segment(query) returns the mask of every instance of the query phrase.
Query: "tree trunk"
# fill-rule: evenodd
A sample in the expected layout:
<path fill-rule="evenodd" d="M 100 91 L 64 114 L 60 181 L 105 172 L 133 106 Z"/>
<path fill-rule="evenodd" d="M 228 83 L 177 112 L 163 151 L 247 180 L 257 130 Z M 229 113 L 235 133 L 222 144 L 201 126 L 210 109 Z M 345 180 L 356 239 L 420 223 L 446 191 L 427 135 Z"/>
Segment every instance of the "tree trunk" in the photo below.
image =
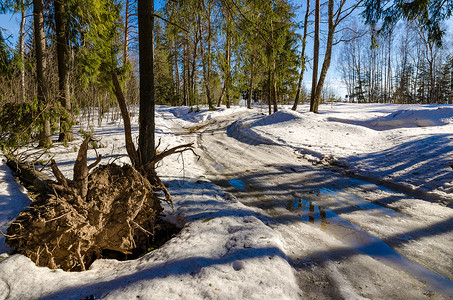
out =
<path fill-rule="evenodd" d="M 197 66 L 196 65 L 198 53 L 198 46 L 200 41 L 199 30 L 197 30 L 195 36 L 192 61 L 191 65 L 191 70 L 189 80 L 190 78 L 189 91 L 189 99 L 190 103 L 196 104 L 194 103 L 196 102 L 198 106 L 198 101 L 194 101 L 198 99 L 198 97 L 195 97 L 196 85 L 195 77 L 196 71 Z M 200 27 L 200 17 L 198 17 L 197 26 Z"/>
<path fill-rule="evenodd" d="M 204 52 L 204 47 L 203 42 L 200 46 L 201 54 L 202 58 L 204 58 L 202 64 L 204 81 L 204 85 L 205 87 L 207 100 L 208 102 L 209 110 L 214 110 L 212 99 L 210 84 L 210 79 L 209 66 L 207 66 L 209 58 L 204 57 L 206 56 Z"/>
<path fill-rule="evenodd" d="M 184 41 L 184 46 L 183 69 L 183 105 L 190 105 L 188 102 L 188 43 L 186 38 Z"/>
<path fill-rule="evenodd" d="M 25 38 L 25 7 L 24 0 L 21 0 L 21 21 L 20 25 L 19 42 L 19 53 L 21 61 L 20 68 L 20 75 L 21 95 L 21 99 L 25 102 L 26 95 L 25 88 L 25 42 L 24 44 Z"/>
<path fill-rule="evenodd" d="M 229 13 L 227 10 L 226 17 L 226 63 L 227 63 L 225 75 L 226 75 L 225 81 L 226 81 L 225 87 L 226 97 L 226 107 L 230 109 L 230 98 L 231 76 L 231 27 L 231 22 Z"/>
<path fill-rule="evenodd" d="M 220 107 L 223 99 L 224 93 L 225 95 L 225 91 L 226 87 L 225 89 L 225 83 L 223 87 L 217 103 L 217 107 Z"/>
<path fill-rule="evenodd" d="M 129 0 L 126 0 L 125 3 L 125 14 L 124 19 L 125 17 L 124 31 L 124 35 L 123 54 L 123 63 L 125 66 L 128 60 L 128 51 L 129 31 L 129 19 L 130 15 L 129 6 Z"/>
<path fill-rule="evenodd" d="M 206 69 L 207 75 L 205 80 L 206 84 L 206 89 L 208 104 L 210 110 L 214 110 L 214 108 L 212 98 L 212 74 L 211 70 L 212 50 L 212 28 L 211 19 L 212 5 L 210 1 L 209 3 L 207 15 L 208 21 L 208 43 L 207 64 L 207 71 Z"/>
<path fill-rule="evenodd" d="M 310 0 L 307 0 L 307 5 L 306 12 L 304 20 L 304 30 L 302 42 L 301 64 L 301 69 L 299 78 L 297 91 L 292 109 L 292 110 L 296 112 L 299 101 L 302 85 L 304 74 L 306 68 L 305 55 L 306 45 L 306 41 L 308 33 L 308 20 L 310 12 Z"/>
<path fill-rule="evenodd" d="M 272 104 L 271 106 L 272 100 L 272 89 L 271 72 L 270 67 L 269 65 L 268 76 L 268 112 L 270 116 L 272 113 Z"/>
<path fill-rule="evenodd" d="M 178 98 L 178 100 L 181 100 L 182 97 L 181 96 L 180 77 L 179 70 L 178 58 L 177 43 L 175 38 L 174 45 L 174 60 L 175 76 L 175 80 Z"/>
<path fill-rule="evenodd" d="M 249 93 L 247 103 L 247 108 L 250 109 L 251 109 L 252 95 L 253 91 L 254 77 L 254 60 L 252 56 L 251 69 L 251 71 L 249 85 Z"/>
<path fill-rule="evenodd" d="M 68 42 L 66 21 L 64 16 L 65 10 L 65 4 L 59 0 L 54 0 L 55 18 L 55 25 L 57 38 L 57 42 L 56 46 L 57 50 L 58 72 L 59 78 L 59 100 L 65 111 L 64 115 L 60 119 L 60 128 L 59 141 L 65 143 L 73 140 L 72 127 L 72 120 L 69 83 L 69 74 L 67 65 L 68 61 Z"/>
<path fill-rule="evenodd" d="M 273 107 L 273 111 L 274 113 L 278 111 L 277 96 L 277 90 L 276 71 L 276 66 L 275 55 L 273 55 L 273 61 L 272 80 L 272 93 Z"/>
<path fill-rule="evenodd" d="M 316 108 L 316 112 L 315 109 L 315 96 L 318 83 L 318 71 L 319 49 L 319 42 L 320 20 L 320 0 L 316 0 L 315 13 L 315 28 L 314 41 L 313 66 L 312 81 L 311 96 L 310 107 L 310 111 L 313 112 L 317 113 L 317 105 Z"/>
<path fill-rule="evenodd" d="M 50 177 L 36 170 L 32 164 L 30 163 L 19 162 L 19 161 L 12 157 L 7 157 L 7 163 L 8 167 L 16 173 L 22 180 L 31 185 L 42 194 L 47 194 L 52 192 L 50 185 L 54 181 Z"/>
<path fill-rule="evenodd" d="M 318 113 L 318 109 L 321 98 L 321 94 L 323 87 L 324 82 L 331 62 L 332 50 L 333 44 L 333 40 L 335 29 L 333 18 L 334 0 L 329 0 L 328 7 L 328 36 L 327 40 L 326 51 L 322 68 L 319 80 L 316 86 L 315 95 L 313 105 L 313 112 Z"/>
<path fill-rule="evenodd" d="M 138 14 L 139 36 L 139 51 L 140 91 L 139 127 L 139 154 L 142 164 L 146 164 L 152 161 L 155 155 L 155 110 L 154 87 L 154 72 L 153 65 L 154 43 L 154 0 L 138 0 Z"/>
<path fill-rule="evenodd" d="M 39 147 L 46 148 L 50 148 L 52 145 L 50 123 L 49 119 L 45 116 L 46 104 L 47 89 L 44 72 L 46 68 L 46 62 L 44 58 L 44 52 L 46 47 L 43 12 L 43 0 L 33 0 L 34 31 L 35 45 L 36 57 L 38 89 L 37 97 L 41 108 L 41 113 L 43 126 L 39 134 Z"/>

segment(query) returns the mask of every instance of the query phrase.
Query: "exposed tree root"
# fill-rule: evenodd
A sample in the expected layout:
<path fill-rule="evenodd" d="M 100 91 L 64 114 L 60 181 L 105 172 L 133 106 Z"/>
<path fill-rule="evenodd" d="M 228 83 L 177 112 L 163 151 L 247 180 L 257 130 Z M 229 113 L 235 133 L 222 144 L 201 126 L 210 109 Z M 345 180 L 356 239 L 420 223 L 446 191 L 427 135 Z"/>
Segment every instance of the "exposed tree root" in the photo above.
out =
<path fill-rule="evenodd" d="M 142 240 L 151 240 L 154 233 L 154 224 L 162 208 L 154 188 L 149 181 L 131 166 L 120 166 L 112 164 L 101 166 L 95 170 L 87 177 L 88 187 L 85 199 L 67 188 L 65 192 L 40 197 L 30 208 L 22 212 L 7 230 L 6 240 L 16 251 L 25 255 L 33 260 L 37 265 L 73 271 L 86 270 L 95 258 L 99 258 L 103 251 L 108 250 L 128 254 L 132 252 Z"/>
<path fill-rule="evenodd" d="M 37 187 L 40 194 L 30 208 L 22 212 L 6 231 L 6 242 L 14 249 L 32 259 L 37 265 L 73 271 L 85 270 L 103 251 L 108 250 L 128 254 L 134 250 L 140 242 L 152 240 L 154 232 L 155 222 L 162 209 L 159 198 L 156 193 L 164 187 L 157 175 L 149 174 L 145 177 L 131 165 L 120 166 L 113 164 L 101 166 L 88 173 L 100 160 L 100 155 L 94 163 L 87 167 L 87 152 L 90 136 L 82 142 L 75 164 L 73 180 L 66 179 L 52 159 L 51 167 L 57 181 L 56 182 L 34 169 L 32 165 L 18 162 L 10 159 L 8 164 L 15 167 L 16 172 L 27 175 L 28 181 Z"/>

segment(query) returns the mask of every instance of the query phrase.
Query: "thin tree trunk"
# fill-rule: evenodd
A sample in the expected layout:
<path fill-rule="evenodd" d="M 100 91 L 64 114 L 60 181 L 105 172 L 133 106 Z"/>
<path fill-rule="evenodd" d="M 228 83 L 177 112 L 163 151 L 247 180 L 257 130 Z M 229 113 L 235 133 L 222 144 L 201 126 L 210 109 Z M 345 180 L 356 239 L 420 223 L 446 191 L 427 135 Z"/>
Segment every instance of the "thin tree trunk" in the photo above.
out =
<path fill-rule="evenodd" d="M 299 101 L 302 85 L 304 74 L 306 68 L 305 55 L 306 45 L 306 41 L 308 33 L 308 19 L 310 12 L 310 0 L 307 0 L 307 5 L 306 12 L 304 20 L 304 30 L 302 42 L 301 65 L 301 69 L 298 84 L 298 86 L 292 110 L 296 112 Z"/>
<path fill-rule="evenodd" d="M 44 75 L 44 72 L 46 68 L 46 62 L 44 58 L 44 52 L 46 47 L 43 12 L 43 4 L 42 0 L 33 0 L 34 16 L 34 30 L 35 44 L 37 72 L 38 89 L 37 98 L 42 110 L 46 110 L 46 102 L 45 98 L 47 95 L 47 88 Z M 45 116 L 45 112 L 41 111 L 43 125 L 39 135 L 39 147 L 46 148 L 50 148 L 52 145 L 50 123 L 49 119 Z"/>
<path fill-rule="evenodd" d="M 204 57 L 206 56 L 204 52 L 204 45 L 203 43 L 200 45 L 201 55 L 203 59 L 202 65 L 203 71 L 204 83 L 209 109 L 209 110 L 213 110 L 214 109 L 212 101 L 211 91 L 210 87 L 210 83 L 209 66 L 207 66 L 209 58 Z"/>
<path fill-rule="evenodd" d="M 254 71 L 255 73 L 254 66 L 254 59 L 252 55 L 251 70 L 249 85 L 249 93 L 247 103 L 247 108 L 250 109 L 251 109 L 252 95 L 253 91 L 254 77 Z"/>
<path fill-rule="evenodd" d="M 193 55 L 190 77 L 190 81 L 189 88 L 190 86 L 189 95 L 189 101 L 194 104 L 196 101 L 198 106 L 198 97 L 195 97 L 195 93 L 196 89 L 195 85 L 196 85 L 195 77 L 196 71 L 196 63 L 198 55 L 198 46 L 200 41 L 199 30 L 197 29 L 195 36 Z M 200 17 L 198 17 L 197 26 L 200 27 Z"/>
<path fill-rule="evenodd" d="M 333 40 L 335 29 L 333 18 L 334 0 L 329 0 L 328 7 L 328 35 L 327 42 L 326 51 L 323 64 L 321 71 L 319 80 L 316 87 L 315 95 L 313 105 L 313 112 L 318 113 L 318 109 L 319 105 L 324 82 L 331 62 L 332 50 L 333 44 Z"/>
<path fill-rule="evenodd" d="M 68 61 L 68 47 L 67 28 L 64 16 L 65 8 L 65 4 L 59 0 L 54 1 L 55 17 L 55 25 L 57 38 L 57 42 L 56 46 L 57 50 L 58 72 L 59 78 L 59 100 L 62 106 L 65 110 L 64 116 L 61 117 L 60 122 L 60 128 L 59 141 L 65 143 L 73 140 L 72 127 L 72 120 L 70 96 L 69 79 L 69 74 L 67 65 Z"/>
<path fill-rule="evenodd" d="M 175 79 L 176 83 L 177 93 L 179 100 L 181 99 L 181 95 L 180 78 L 178 60 L 178 54 L 176 42 L 176 40 L 175 38 L 174 45 L 174 61 L 175 75 Z"/>
<path fill-rule="evenodd" d="M 183 71 L 183 104 L 189 106 L 187 105 L 191 105 L 188 102 L 188 69 L 188 43 L 186 38 L 184 41 L 184 46 Z"/>
<path fill-rule="evenodd" d="M 320 0 L 316 0 L 315 13 L 315 27 L 314 42 L 313 61 L 312 84 L 311 92 L 310 111 L 312 112 L 317 112 L 317 110 L 315 111 L 315 98 L 318 81 L 318 71 L 319 49 L 319 42 L 320 20 Z"/>
<path fill-rule="evenodd" d="M 277 90 L 276 71 L 276 66 L 275 55 L 273 55 L 273 62 L 272 81 L 272 87 L 273 111 L 274 113 L 278 111 Z"/>
<path fill-rule="evenodd" d="M 272 100 L 272 89 L 271 72 L 270 67 L 269 65 L 268 76 L 268 112 L 270 116 L 272 113 L 272 104 L 271 106 Z"/>
<path fill-rule="evenodd" d="M 20 74 L 21 82 L 20 80 L 21 90 L 21 95 L 22 101 L 26 102 L 25 101 L 26 96 L 25 87 L 25 44 L 24 46 L 25 34 L 25 5 L 23 0 L 21 0 L 21 21 L 20 25 L 19 42 L 19 53 L 21 61 L 20 68 Z"/>
<path fill-rule="evenodd" d="M 231 76 L 231 28 L 229 12 L 227 12 L 226 17 L 227 28 L 226 29 L 226 61 L 227 65 L 226 74 L 226 82 L 225 86 L 226 92 L 226 108 L 230 108 L 230 98 Z"/>
<path fill-rule="evenodd" d="M 124 34 L 123 54 L 123 63 L 125 66 L 128 60 L 128 51 L 129 31 L 129 18 L 130 14 L 129 9 L 129 0 L 125 0 L 125 15 Z"/>
<path fill-rule="evenodd" d="M 225 84 L 223 87 L 217 103 L 217 107 L 220 107 L 223 99 L 224 93 L 225 95 L 225 89 L 226 91 Z"/>
<path fill-rule="evenodd" d="M 207 56 L 208 54 L 207 61 L 207 87 L 206 85 L 208 101 L 209 108 L 210 110 L 214 110 L 212 99 L 212 74 L 211 70 L 212 50 L 212 30 L 211 17 L 212 7 L 211 2 L 209 2 L 208 11 L 208 51 Z"/>

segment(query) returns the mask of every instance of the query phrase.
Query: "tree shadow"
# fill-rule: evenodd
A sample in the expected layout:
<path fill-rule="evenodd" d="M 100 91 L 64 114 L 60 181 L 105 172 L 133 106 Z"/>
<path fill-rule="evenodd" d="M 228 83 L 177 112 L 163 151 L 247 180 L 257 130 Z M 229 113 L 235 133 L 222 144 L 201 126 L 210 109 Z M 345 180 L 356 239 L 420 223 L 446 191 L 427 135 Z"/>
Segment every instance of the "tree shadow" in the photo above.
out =
<path fill-rule="evenodd" d="M 27 195 L 21 192 L 21 187 L 15 180 L 12 172 L 7 165 L 0 161 L 0 179 L 2 191 L 0 194 L 0 231 L 6 234 L 6 231 L 10 224 L 12 222 L 16 219 L 20 212 L 22 211 L 31 204 L 31 202 Z M 0 234 L 0 254 L 11 251 L 5 243 L 5 237 Z"/>

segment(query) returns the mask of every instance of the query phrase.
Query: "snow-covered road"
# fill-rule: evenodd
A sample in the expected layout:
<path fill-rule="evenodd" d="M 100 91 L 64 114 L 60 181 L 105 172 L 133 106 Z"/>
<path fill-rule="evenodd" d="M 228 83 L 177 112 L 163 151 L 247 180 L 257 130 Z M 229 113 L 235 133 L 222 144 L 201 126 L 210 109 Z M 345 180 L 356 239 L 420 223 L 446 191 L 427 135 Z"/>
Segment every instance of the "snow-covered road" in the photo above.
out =
<path fill-rule="evenodd" d="M 244 108 L 192 111 L 187 107 L 156 106 L 156 132 L 162 143 L 160 149 L 194 141 L 199 158 L 190 153 L 164 159 L 156 170 L 173 196 L 176 210 L 166 207 L 166 218 L 182 227 L 182 231 L 163 246 L 135 260 L 123 261 L 98 259 L 87 272 L 67 272 L 36 266 L 30 259 L 18 254 L 12 256 L 0 235 L 0 299 L 79 299 L 91 295 L 97 299 L 402 299 L 453 299 L 453 184 L 453 106 L 354 104 L 322 105 L 318 115 L 308 113 L 308 106 L 301 105 L 298 112 L 283 109 L 269 117 L 258 106 L 251 111 Z M 122 121 L 107 117 L 102 124 L 94 124 L 81 117 L 80 124 L 88 131 L 91 125 L 104 147 L 97 150 L 104 158 L 102 163 L 127 163 Z M 29 204 L 26 193 L 14 179 L 11 172 L 0 161 L 0 230 L 4 231 L 21 210 Z M 81 140 L 81 136 L 68 147 L 56 144 L 52 151 L 61 170 L 69 179 L 72 175 L 72 168 Z M 134 141 L 138 134 L 137 117 L 135 113 L 133 132 Z M 89 150 L 89 157 L 94 160 L 94 150 Z"/>
<path fill-rule="evenodd" d="M 243 203 L 261 210 L 263 221 L 283 235 L 285 239 L 286 253 L 297 270 L 301 288 L 312 297 L 346 294 L 339 289 L 363 290 L 376 289 L 386 298 L 419 298 L 425 292 L 422 288 L 425 282 L 430 290 L 453 297 L 452 251 L 451 226 L 453 218 L 452 210 L 436 203 L 429 202 L 362 180 L 358 180 L 330 170 L 330 166 L 314 166 L 295 149 L 263 137 L 258 134 L 251 135 L 249 129 L 239 126 L 238 122 L 247 116 L 242 112 L 222 118 L 213 120 L 202 127 L 190 130 L 196 137 L 197 145 L 202 151 L 202 162 L 209 180 L 221 186 Z M 360 281 L 356 280 L 360 273 Z"/>

